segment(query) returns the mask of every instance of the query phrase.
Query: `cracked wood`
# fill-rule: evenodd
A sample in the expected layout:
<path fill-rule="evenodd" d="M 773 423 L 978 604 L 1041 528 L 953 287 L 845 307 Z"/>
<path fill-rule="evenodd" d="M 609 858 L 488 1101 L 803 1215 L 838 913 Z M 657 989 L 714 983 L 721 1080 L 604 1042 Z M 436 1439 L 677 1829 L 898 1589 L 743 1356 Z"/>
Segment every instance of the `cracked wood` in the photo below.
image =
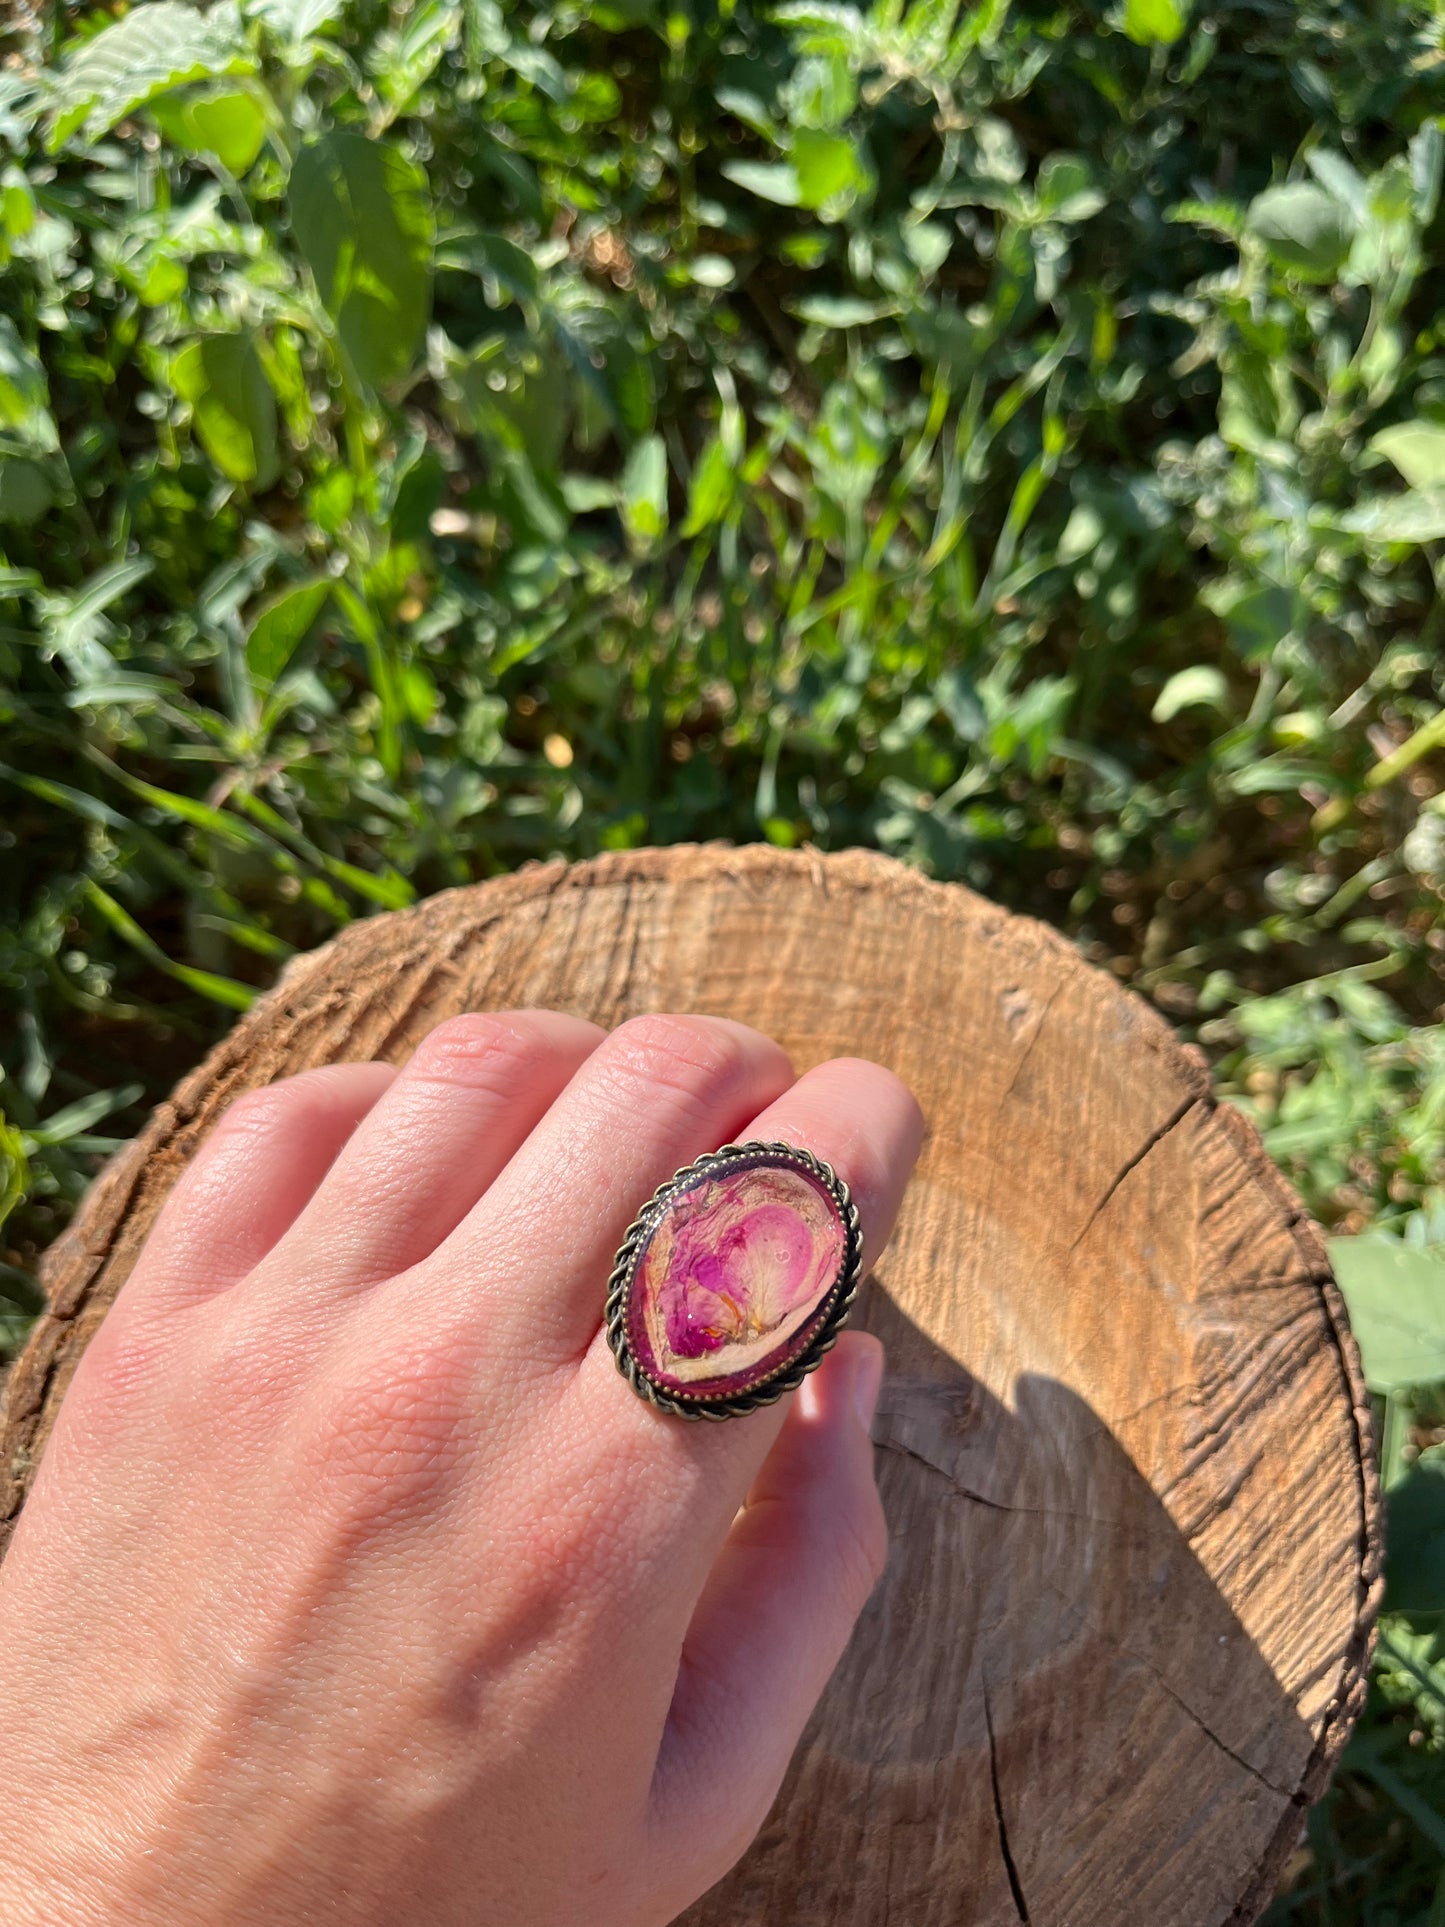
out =
<path fill-rule="evenodd" d="M 125 1277 L 165 1194 L 224 1105 L 244 1090 L 314 1064 L 381 1054 L 400 1061 L 439 1020 L 463 1009 L 548 1004 L 613 1024 L 642 1009 L 715 1011 L 779 1036 L 800 1068 L 843 1052 L 888 1062 L 912 1084 L 929 1116 L 929 1139 L 897 1233 L 854 1316 L 885 1340 L 889 1363 L 875 1432 L 891 1559 L 756 1842 L 736 1870 L 687 1914 L 685 1927 L 1111 1927 L 1133 1918 L 1196 1927 L 1250 1922 L 1263 1907 L 1358 1710 L 1379 1586 L 1378 1492 L 1359 1366 L 1319 1239 L 1242 1118 L 1212 1102 L 1199 1054 L 1181 1048 L 1161 1020 L 1048 931 L 877 856 L 704 846 L 539 866 L 358 925 L 296 963 L 104 1172 L 45 1268 L 51 1308 L 10 1377 L 3 1417 L 4 1517 L 14 1519 L 75 1362 Z"/>

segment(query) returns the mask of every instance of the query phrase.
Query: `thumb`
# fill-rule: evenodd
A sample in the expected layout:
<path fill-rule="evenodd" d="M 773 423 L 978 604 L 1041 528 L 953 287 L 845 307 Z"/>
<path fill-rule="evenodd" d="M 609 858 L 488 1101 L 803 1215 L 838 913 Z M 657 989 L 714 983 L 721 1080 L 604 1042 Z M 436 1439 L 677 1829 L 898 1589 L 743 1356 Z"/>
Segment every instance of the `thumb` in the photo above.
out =
<path fill-rule="evenodd" d="M 794 1749 L 887 1559 L 887 1528 L 875 1481 L 869 1432 L 884 1365 L 884 1348 L 873 1335 L 848 1332 L 802 1385 L 703 1588 L 683 1645 L 676 1686 L 653 1782 L 652 1811 L 657 1846 L 674 1864 L 693 1855 L 708 1863 L 706 1886 L 721 1876 L 750 1844 L 773 1803 Z"/>

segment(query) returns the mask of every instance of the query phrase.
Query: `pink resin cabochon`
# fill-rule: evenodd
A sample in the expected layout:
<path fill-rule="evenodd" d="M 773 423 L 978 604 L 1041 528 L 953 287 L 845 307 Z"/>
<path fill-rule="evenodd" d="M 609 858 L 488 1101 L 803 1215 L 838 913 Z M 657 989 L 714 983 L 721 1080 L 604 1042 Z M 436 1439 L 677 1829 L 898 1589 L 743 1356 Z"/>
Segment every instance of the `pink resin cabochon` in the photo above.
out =
<path fill-rule="evenodd" d="M 646 1377 L 673 1393 L 702 1398 L 734 1395 L 773 1375 L 808 1347 L 827 1314 L 828 1302 L 844 1266 L 849 1238 L 837 1203 L 827 1186 L 808 1171 L 760 1153 L 714 1174 L 702 1174 L 668 1201 L 638 1252 L 627 1295 L 625 1329 L 628 1346 Z"/>

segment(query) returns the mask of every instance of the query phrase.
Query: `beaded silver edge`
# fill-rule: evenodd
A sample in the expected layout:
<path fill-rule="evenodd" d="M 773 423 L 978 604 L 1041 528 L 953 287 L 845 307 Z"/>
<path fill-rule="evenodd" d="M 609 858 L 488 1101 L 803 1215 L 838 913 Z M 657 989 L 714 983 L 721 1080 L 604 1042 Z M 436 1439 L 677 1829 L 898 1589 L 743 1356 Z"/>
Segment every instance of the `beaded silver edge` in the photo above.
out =
<path fill-rule="evenodd" d="M 659 1409 L 689 1420 L 721 1420 L 742 1415 L 772 1403 L 800 1384 L 835 1343 L 855 1300 L 860 1281 L 862 1237 L 858 1211 L 846 1182 L 823 1160 L 798 1145 L 760 1142 L 729 1144 L 679 1169 L 656 1190 L 634 1219 L 617 1254 L 608 1285 L 605 1314 L 607 1339 L 620 1372 L 637 1394 Z M 655 1383 L 632 1354 L 624 1331 L 627 1295 L 643 1243 L 672 1197 L 699 1178 L 761 1154 L 795 1165 L 821 1180 L 838 1206 L 845 1233 L 845 1257 L 829 1294 L 819 1302 L 829 1308 L 825 1319 L 807 1349 L 743 1392 L 729 1395 L 679 1395 Z"/>

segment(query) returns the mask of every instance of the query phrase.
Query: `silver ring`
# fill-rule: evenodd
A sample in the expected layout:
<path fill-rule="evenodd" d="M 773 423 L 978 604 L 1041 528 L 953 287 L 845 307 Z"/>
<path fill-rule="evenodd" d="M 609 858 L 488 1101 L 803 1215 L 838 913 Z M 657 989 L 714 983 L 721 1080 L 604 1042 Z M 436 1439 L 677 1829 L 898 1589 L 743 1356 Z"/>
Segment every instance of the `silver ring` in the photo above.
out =
<path fill-rule="evenodd" d="M 659 1409 L 687 1419 L 726 1420 L 774 1402 L 799 1384 L 834 1344 L 858 1293 L 862 1243 L 858 1212 L 847 1185 L 825 1161 L 791 1144 L 752 1142 L 725 1146 L 676 1171 L 641 1208 L 617 1253 L 606 1295 L 606 1335 L 620 1371 L 637 1394 Z"/>

